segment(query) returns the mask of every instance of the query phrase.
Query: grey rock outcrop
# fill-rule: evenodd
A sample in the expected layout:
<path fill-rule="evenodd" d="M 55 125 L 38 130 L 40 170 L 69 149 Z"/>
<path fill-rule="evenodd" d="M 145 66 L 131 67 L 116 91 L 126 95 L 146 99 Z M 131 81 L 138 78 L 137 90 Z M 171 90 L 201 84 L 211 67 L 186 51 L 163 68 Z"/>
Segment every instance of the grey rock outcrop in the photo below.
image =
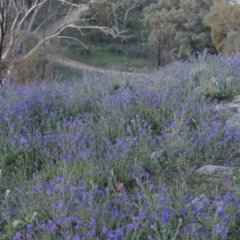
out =
<path fill-rule="evenodd" d="M 214 111 L 218 112 L 219 113 L 223 116 L 223 114 L 226 121 L 225 122 L 225 127 L 229 129 L 233 129 L 240 128 L 240 95 L 238 95 L 234 98 L 233 102 L 227 103 L 219 104 L 214 107 Z"/>
<path fill-rule="evenodd" d="M 234 98 L 233 103 L 237 104 L 238 103 L 240 103 L 240 95 L 236 95 Z M 238 106 L 239 106 L 240 105 L 238 105 Z"/>
<path fill-rule="evenodd" d="M 199 175 L 203 175 L 220 176 L 224 176 L 231 175 L 233 173 L 234 169 L 233 167 L 229 167 L 213 165 L 206 165 L 196 170 L 195 173 Z"/>
<path fill-rule="evenodd" d="M 152 152 L 150 155 L 151 160 L 154 161 L 162 159 L 166 159 L 167 157 L 167 152 L 164 150 L 160 150 L 158 151 Z"/>
<path fill-rule="evenodd" d="M 231 129 L 235 129 L 240 128 L 240 113 L 234 115 L 229 119 L 227 120 L 225 124 L 226 126 L 227 127 Z"/>

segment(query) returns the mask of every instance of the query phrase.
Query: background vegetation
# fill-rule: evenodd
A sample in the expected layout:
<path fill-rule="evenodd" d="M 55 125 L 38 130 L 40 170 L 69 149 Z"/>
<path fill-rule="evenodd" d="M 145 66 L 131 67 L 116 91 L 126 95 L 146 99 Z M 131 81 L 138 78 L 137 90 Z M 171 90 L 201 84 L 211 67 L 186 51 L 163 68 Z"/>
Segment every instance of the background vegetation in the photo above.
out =
<path fill-rule="evenodd" d="M 201 0 L 197 1 L 175 0 L 171 1 L 159 0 L 126 0 L 122 1 L 116 0 L 100 0 L 95 2 L 85 1 L 84 3 L 80 0 L 72 2 L 66 1 L 60 2 L 56 0 L 52 2 L 37 0 L 37 2 L 30 1 L 16 7 L 25 13 L 18 18 L 13 9 L 12 1 L 8 2 L 4 0 L 2 8 L 5 15 L 1 30 L 0 52 L 3 78 L 7 78 L 27 82 L 35 80 L 41 80 L 47 74 L 46 68 L 50 65 L 47 61 L 49 54 L 58 55 L 64 55 L 75 60 L 99 67 L 116 69 L 127 71 L 150 70 L 156 67 L 160 67 L 177 60 L 187 60 L 192 56 L 196 56 L 202 53 L 215 54 L 223 53 L 229 56 L 233 55 L 239 51 L 239 13 L 240 5 L 224 1 Z M 15 18 L 17 24 L 13 26 L 11 19 Z M 11 76 L 7 76 L 7 69 L 11 71 Z M 37 10 L 36 5 L 42 6 Z M 82 8 L 76 8 L 80 4 Z M 10 31 L 10 26 L 14 28 Z M 28 65 L 27 69 L 24 65 Z"/>
<path fill-rule="evenodd" d="M 112 1 L 108 1 L 91 5 L 90 9 L 86 14 L 91 23 L 113 28 L 117 26 L 121 30 L 126 31 L 126 39 L 114 39 L 110 36 L 95 30 L 87 30 L 84 37 L 80 36 L 77 32 L 69 31 L 68 34 L 76 36 L 86 43 L 89 42 L 85 47 L 81 44 L 70 42 L 65 39 L 65 46 L 69 45 L 66 52 L 68 57 L 98 67 L 118 69 L 128 71 L 140 69 L 146 69 L 150 70 L 157 66 L 163 66 L 173 61 L 189 59 L 192 55 L 196 56 L 204 52 L 211 54 L 223 53 L 229 56 L 234 54 L 239 51 L 238 27 L 239 5 L 232 5 L 227 2 L 199 1 L 164 1 L 115 1 L 113 6 Z M 218 17 L 227 15 L 220 20 Z M 222 26 L 220 30 L 218 26 Z M 217 39 L 222 36 L 220 40 Z"/>

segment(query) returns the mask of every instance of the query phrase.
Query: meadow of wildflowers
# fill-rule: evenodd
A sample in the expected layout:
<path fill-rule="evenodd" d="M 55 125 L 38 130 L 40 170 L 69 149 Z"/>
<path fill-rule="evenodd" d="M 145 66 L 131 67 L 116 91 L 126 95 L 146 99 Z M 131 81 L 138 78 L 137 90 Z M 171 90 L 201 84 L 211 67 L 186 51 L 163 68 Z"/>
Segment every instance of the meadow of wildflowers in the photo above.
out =
<path fill-rule="evenodd" d="M 77 81 L 45 82 L 28 85 L 15 84 L 1 90 L 0 101 L 0 239 L 24 239 L 111 240 L 121 240 L 214 239 L 239 239 L 240 231 L 240 179 L 238 170 L 231 176 L 224 178 L 203 177 L 195 175 L 194 168 L 209 164 L 239 167 L 240 128 L 229 129 L 224 126 L 224 116 L 214 110 L 214 106 L 220 101 L 229 101 L 239 93 L 239 88 L 228 89 L 224 84 L 226 77 L 231 76 L 238 77 L 240 86 L 240 57 L 236 55 L 228 59 L 222 56 L 207 56 L 185 62 L 176 62 L 148 75 L 134 78 L 96 74 L 87 74 Z M 213 76 L 220 82 L 221 89 L 212 93 L 208 87 L 208 80 Z M 195 90 L 198 86 L 205 90 L 204 96 Z M 160 156 L 153 158 L 154 152 Z"/>

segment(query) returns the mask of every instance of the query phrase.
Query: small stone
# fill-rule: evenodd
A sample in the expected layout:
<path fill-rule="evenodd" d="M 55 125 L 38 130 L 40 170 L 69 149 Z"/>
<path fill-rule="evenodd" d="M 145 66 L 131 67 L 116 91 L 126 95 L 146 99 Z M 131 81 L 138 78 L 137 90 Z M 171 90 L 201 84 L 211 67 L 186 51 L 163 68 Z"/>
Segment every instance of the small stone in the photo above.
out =
<path fill-rule="evenodd" d="M 225 109 L 228 109 L 225 105 L 221 104 L 217 104 L 214 108 L 215 111 L 218 112 L 222 112 L 227 110 Z"/>
<path fill-rule="evenodd" d="M 13 223 L 13 228 L 15 229 L 21 227 L 26 224 L 24 221 L 20 220 L 14 220 Z"/>
<path fill-rule="evenodd" d="M 228 103 L 227 106 L 229 110 L 229 112 L 234 113 L 239 113 L 240 111 L 240 105 L 237 103 Z"/>
<path fill-rule="evenodd" d="M 217 104 L 214 108 L 214 112 L 216 113 L 220 113 L 222 116 L 223 114 L 228 117 L 228 119 L 234 115 L 235 114 L 240 113 L 240 104 L 234 103 L 229 103 L 225 104 L 225 103 L 223 104 L 219 103 L 221 104 Z"/>
<path fill-rule="evenodd" d="M 36 220 L 38 217 L 38 213 L 37 212 L 33 212 L 32 216 L 32 220 Z"/>
<path fill-rule="evenodd" d="M 235 114 L 230 118 L 226 121 L 225 125 L 227 128 L 234 129 L 240 128 L 240 114 L 238 113 L 239 114 Z"/>
<path fill-rule="evenodd" d="M 233 103 L 240 103 L 240 95 L 236 95 L 234 98 Z"/>
<path fill-rule="evenodd" d="M 158 151 L 152 152 L 150 155 L 151 160 L 158 160 L 162 158 L 165 159 L 167 158 L 167 152 L 164 150 L 160 150 Z"/>
<path fill-rule="evenodd" d="M 206 165 L 196 170 L 195 173 L 201 175 L 229 175 L 233 172 L 234 168 L 230 167 L 221 166 L 213 165 Z"/>

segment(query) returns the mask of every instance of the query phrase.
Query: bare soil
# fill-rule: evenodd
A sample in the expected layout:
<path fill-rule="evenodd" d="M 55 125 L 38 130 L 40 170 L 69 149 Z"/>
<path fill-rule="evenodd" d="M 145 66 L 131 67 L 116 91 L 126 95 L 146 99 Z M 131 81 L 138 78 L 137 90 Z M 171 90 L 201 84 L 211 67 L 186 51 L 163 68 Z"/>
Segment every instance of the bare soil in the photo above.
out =
<path fill-rule="evenodd" d="M 65 57 L 54 55 L 52 56 L 48 56 L 48 60 L 49 60 L 60 65 L 61 65 L 75 69 L 81 70 L 83 71 L 100 73 L 112 75 L 121 75 L 133 77 L 145 76 L 149 75 L 147 73 L 143 73 L 127 72 L 120 71 L 109 69 L 104 69 L 91 66 L 88 65 Z"/>

